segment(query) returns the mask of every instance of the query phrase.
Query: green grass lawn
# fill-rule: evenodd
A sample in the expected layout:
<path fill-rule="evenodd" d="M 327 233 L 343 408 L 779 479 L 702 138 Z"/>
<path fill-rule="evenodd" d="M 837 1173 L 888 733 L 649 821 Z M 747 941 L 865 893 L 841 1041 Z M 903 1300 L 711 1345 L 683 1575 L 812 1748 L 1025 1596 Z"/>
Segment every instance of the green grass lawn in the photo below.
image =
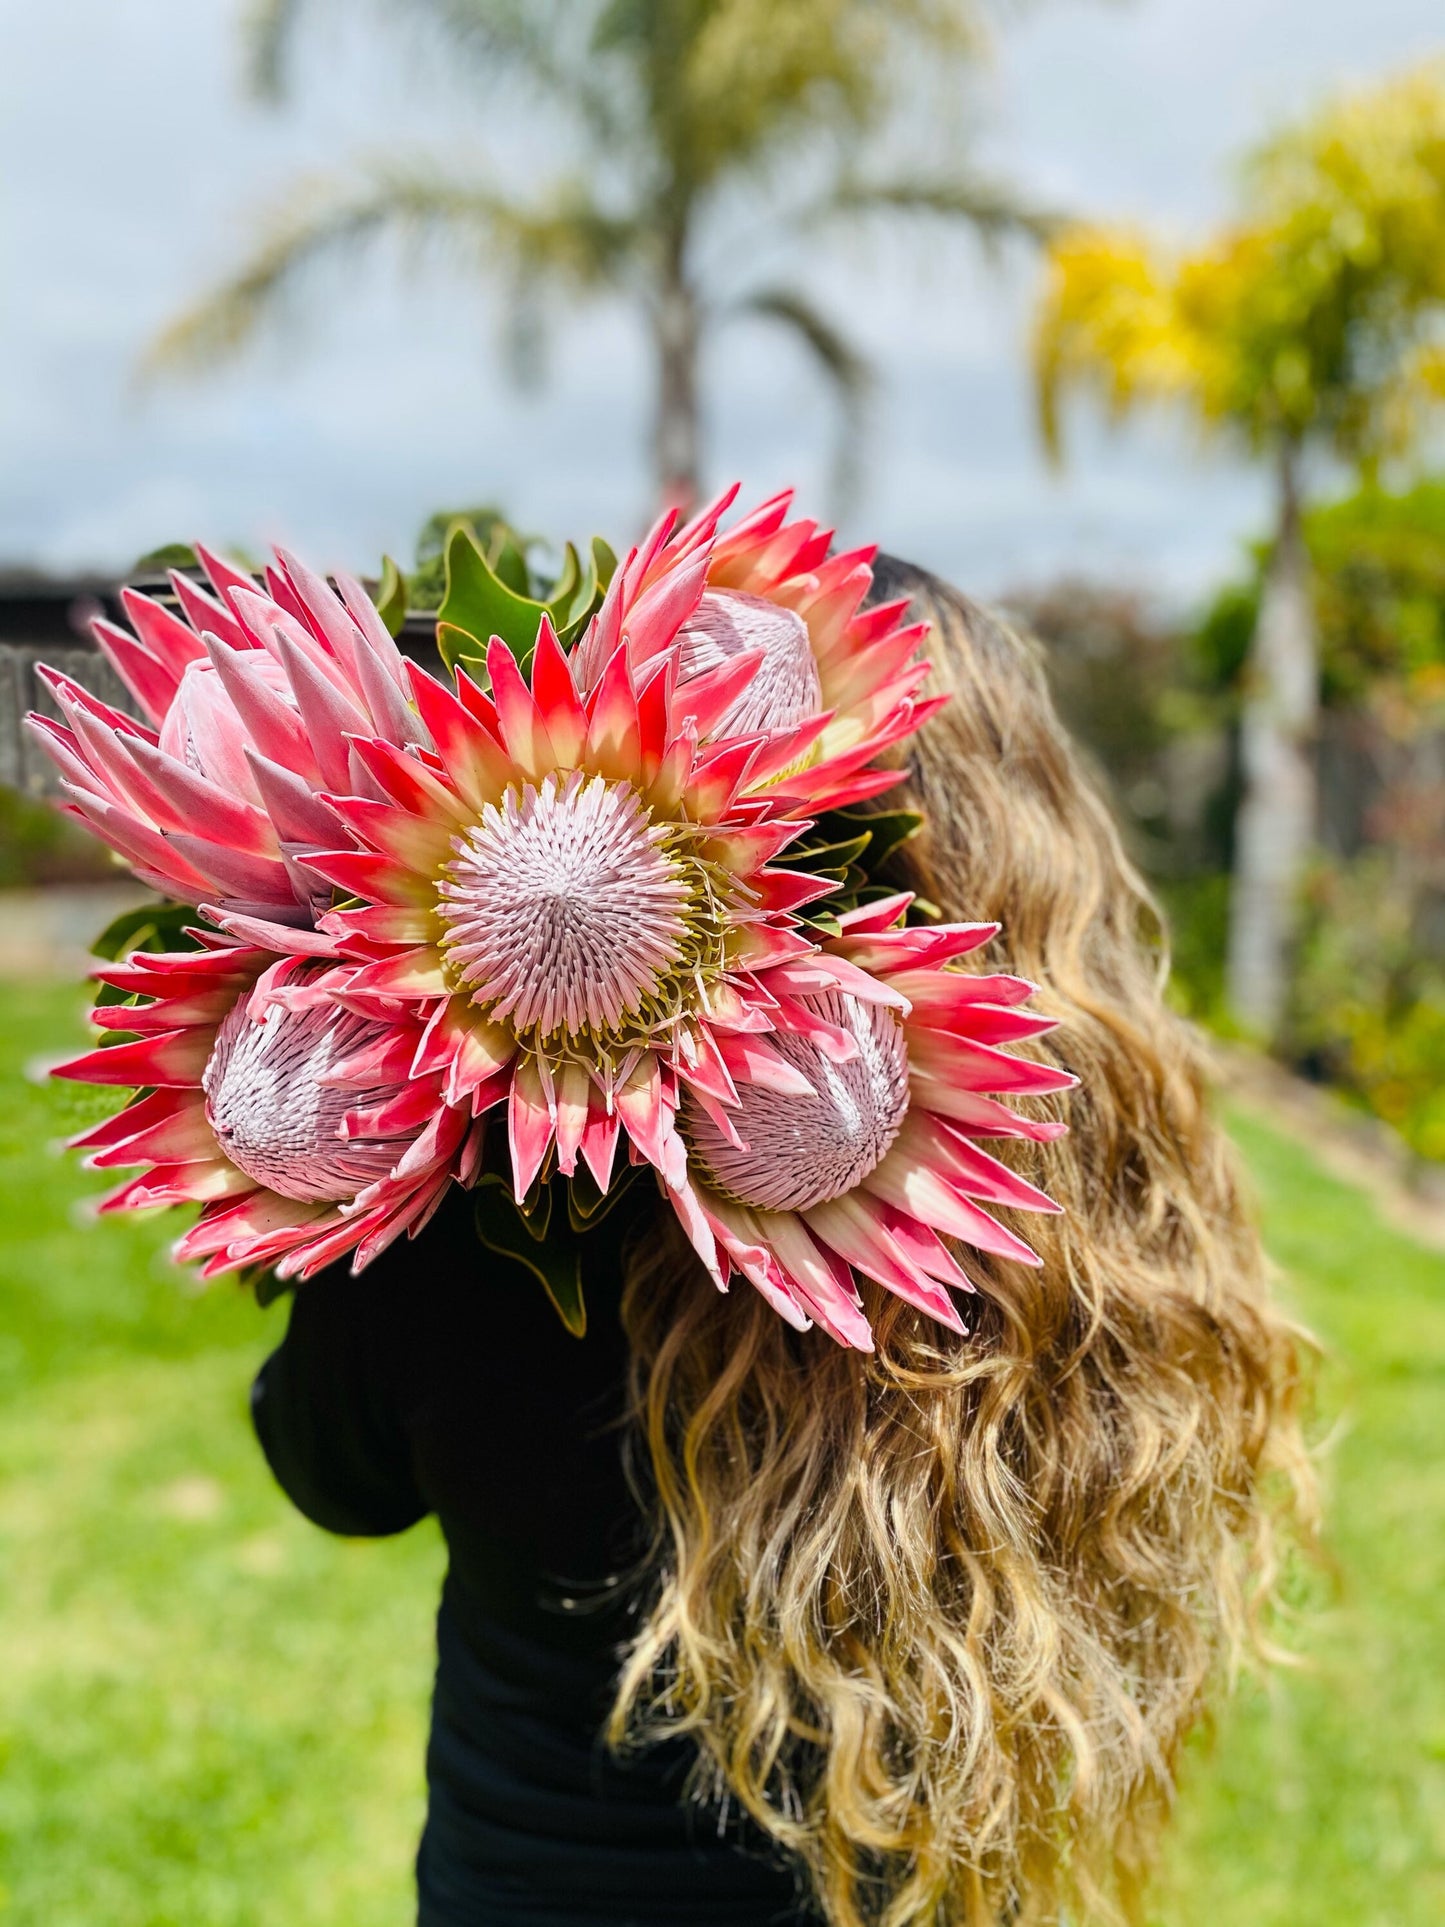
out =
<path fill-rule="evenodd" d="M 91 1230 L 80 1201 L 98 1181 L 54 1153 L 54 1141 L 92 1115 L 93 1093 L 22 1082 L 23 1066 L 80 1038 L 80 1000 L 70 989 L 0 987 L 0 1923 L 5 1927 L 398 1927 L 410 1917 L 410 1863 L 422 1810 L 421 1764 L 441 1547 L 429 1526 L 387 1543 L 337 1543 L 300 1521 L 273 1487 L 248 1428 L 249 1378 L 285 1319 L 222 1286 L 201 1295 L 163 1259 L 167 1227 L 118 1221 Z M 1445 1261 L 1382 1226 L 1371 1206 L 1254 1118 L 1235 1125 L 1257 1179 L 1270 1242 L 1300 1310 L 1332 1348 L 1324 1403 L 1342 1429 L 1329 1459 L 1330 1543 L 1341 1575 L 1304 1636 L 1309 1669 L 1244 1689 L 1190 1763 L 1159 1922 L 1165 1927 L 1433 1927 L 1445 1913 Z"/>

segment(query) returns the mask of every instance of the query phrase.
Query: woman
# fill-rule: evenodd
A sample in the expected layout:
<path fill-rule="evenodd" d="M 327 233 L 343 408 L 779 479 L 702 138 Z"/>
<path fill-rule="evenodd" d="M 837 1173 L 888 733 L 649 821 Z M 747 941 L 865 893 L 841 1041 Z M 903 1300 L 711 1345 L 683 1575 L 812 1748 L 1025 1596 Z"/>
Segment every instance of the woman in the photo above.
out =
<path fill-rule="evenodd" d="M 1032 1230 L 1042 1270 L 987 1259 L 966 1337 L 864 1286 L 878 1350 L 867 1356 L 788 1329 L 756 1294 L 711 1289 L 674 1228 L 637 1188 L 590 1248 L 586 1340 L 568 1337 L 530 1275 L 479 1254 L 460 1194 L 417 1244 L 395 1248 L 358 1280 L 329 1273 L 298 1291 L 287 1338 L 257 1379 L 256 1427 L 279 1480 L 304 1512 L 332 1531 L 389 1534 L 435 1510 L 449 1545 L 419 1881 L 422 1927 L 584 1927 L 603 1922 L 1013 1923 L 1136 1917 L 1181 1743 L 1272 1592 L 1276 1522 L 1308 1504 L 1309 1482 L 1296 1423 L 1297 1337 L 1268 1304 L 1262 1260 L 1187 1032 L 1162 1004 L 1163 963 L 1152 906 L 1053 715 L 1036 652 L 933 578 L 885 559 L 874 584 L 880 600 L 906 593 L 936 626 L 935 682 L 956 696 L 914 745 L 910 786 L 929 823 L 898 878 L 953 916 L 1002 922 L 989 964 L 1032 978 L 1061 1026 L 1045 1046 L 1081 1080 L 1063 1101 L 1071 1134 L 1028 1152 L 1028 1170 L 1066 1209 Z"/>

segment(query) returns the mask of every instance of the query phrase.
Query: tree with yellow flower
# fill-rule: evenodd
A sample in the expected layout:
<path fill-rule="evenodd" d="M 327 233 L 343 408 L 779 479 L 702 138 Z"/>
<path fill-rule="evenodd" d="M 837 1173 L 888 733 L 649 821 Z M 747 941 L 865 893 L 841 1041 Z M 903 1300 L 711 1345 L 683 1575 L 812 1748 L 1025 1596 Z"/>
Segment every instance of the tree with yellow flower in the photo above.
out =
<path fill-rule="evenodd" d="M 1061 407 L 1069 393 L 1090 391 L 1118 421 L 1144 406 L 1171 409 L 1269 464 L 1276 484 L 1273 541 L 1245 682 L 1241 723 L 1242 802 L 1236 824 L 1227 981 L 1231 1009 L 1242 1024 L 1266 1038 L 1276 1031 L 1284 1008 L 1298 883 L 1314 834 L 1315 802 L 1311 750 L 1318 709 L 1318 643 L 1300 511 L 1311 479 L 1330 464 L 1368 475 L 1416 447 L 1432 405 L 1445 399 L 1445 66 L 1435 64 L 1341 99 L 1248 155 L 1244 172 L 1246 214 L 1192 252 L 1173 252 L 1136 228 L 1073 226 L 1054 240 L 1035 336 L 1035 372 L 1044 435 L 1056 457 L 1062 448 Z"/>

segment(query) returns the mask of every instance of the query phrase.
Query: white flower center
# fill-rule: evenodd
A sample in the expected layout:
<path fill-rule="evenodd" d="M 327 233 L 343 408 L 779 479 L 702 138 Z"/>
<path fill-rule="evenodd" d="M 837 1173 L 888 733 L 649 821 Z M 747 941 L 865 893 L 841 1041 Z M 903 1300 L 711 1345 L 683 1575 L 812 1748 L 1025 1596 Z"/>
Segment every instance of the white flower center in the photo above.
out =
<path fill-rule="evenodd" d="M 509 790 L 461 840 L 439 886 L 446 961 L 457 982 L 489 1016 L 544 1039 L 555 1033 L 610 1032 L 647 1011 L 683 955 L 694 888 L 687 864 L 667 849 L 668 827 L 656 825 L 632 785 L 574 771 L 561 783 L 550 774 L 540 785 Z"/>
<path fill-rule="evenodd" d="M 747 650 L 760 648 L 766 653 L 756 675 L 711 732 L 715 736 L 783 730 L 816 716 L 822 708 L 821 686 L 807 626 L 796 612 L 760 597 L 735 591 L 706 591 L 696 611 L 679 632 L 679 665 L 683 697 L 688 679 L 718 667 Z"/>
<path fill-rule="evenodd" d="M 323 1076 L 385 1029 L 385 1025 L 325 1006 L 294 1012 L 273 1004 L 255 1021 L 241 1002 L 229 1012 L 220 1028 L 202 1079 L 208 1120 L 228 1160 L 265 1187 L 291 1199 L 345 1201 L 389 1174 L 410 1141 L 408 1137 L 348 1141 L 340 1135 L 344 1114 L 374 1105 L 400 1089 L 400 1084 L 363 1089 L 322 1084 Z"/>
<path fill-rule="evenodd" d="M 802 1211 L 851 1191 L 877 1167 L 896 1137 L 909 1109 L 907 1050 L 901 1023 L 893 1009 L 864 1002 L 845 992 L 834 992 L 806 998 L 809 1007 L 830 1024 L 851 1034 L 858 1047 L 856 1056 L 841 1065 L 826 1057 L 811 1038 L 795 1032 L 770 1032 L 768 1042 L 813 1084 L 813 1097 L 782 1095 L 753 1084 L 740 1086 L 740 1106 L 729 1114 L 746 1149 L 731 1145 L 701 1109 L 688 1104 L 683 1115 L 691 1150 L 715 1187 L 744 1204 L 767 1210 Z"/>

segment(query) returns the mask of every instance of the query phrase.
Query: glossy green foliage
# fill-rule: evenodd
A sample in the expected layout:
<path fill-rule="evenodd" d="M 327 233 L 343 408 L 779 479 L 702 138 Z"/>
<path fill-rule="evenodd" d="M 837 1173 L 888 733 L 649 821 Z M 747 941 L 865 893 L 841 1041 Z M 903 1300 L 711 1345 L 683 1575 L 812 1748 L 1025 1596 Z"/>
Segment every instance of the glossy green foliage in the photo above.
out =
<path fill-rule="evenodd" d="M 906 885 L 890 876 L 890 858 L 920 830 L 924 819 L 918 811 L 902 809 L 889 810 L 886 804 L 869 808 L 841 809 L 823 813 L 803 835 L 774 859 L 776 866 L 805 871 L 834 885 L 829 895 L 802 910 L 802 919 L 822 935 L 837 935 L 840 915 L 864 903 L 887 897 Z M 918 912 L 922 907 L 916 900 L 913 909 Z"/>
<path fill-rule="evenodd" d="M 500 636 L 524 670 L 530 661 L 544 616 L 550 620 L 564 649 L 571 647 L 599 606 L 615 565 L 615 556 L 602 538 L 594 538 L 583 561 L 572 544 L 566 544 L 561 572 L 551 583 L 540 582 L 529 567 L 523 550 L 506 524 L 497 523 L 485 548 L 474 527 L 460 521 L 452 527 L 445 546 L 445 591 L 438 613 L 438 650 L 450 670 L 464 664 L 472 678 L 486 685 L 485 656 L 489 640 Z"/>
<path fill-rule="evenodd" d="M 197 937 L 187 934 L 198 927 L 206 927 L 206 921 L 193 906 L 156 898 L 120 914 L 111 921 L 94 941 L 90 949 L 96 957 L 113 962 L 135 951 L 155 953 L 177 952 L 199 948 Z"/>
<path fill-rule="evenodd" d="M 580 1235 L 572 1231 L 565 1212 L 555 1210 L 554 1185 L 543 1183 L 526 1206 L 519 1206 L 511 1196 L 505 1176 L 493 1171 L 484 1173 L 476 1191 L 475 1220 L 478 1237 L 487 1248 L 524 1266 L 541 1284 L 569 1332 L 581 1339 L 586 1331 Z"/>

